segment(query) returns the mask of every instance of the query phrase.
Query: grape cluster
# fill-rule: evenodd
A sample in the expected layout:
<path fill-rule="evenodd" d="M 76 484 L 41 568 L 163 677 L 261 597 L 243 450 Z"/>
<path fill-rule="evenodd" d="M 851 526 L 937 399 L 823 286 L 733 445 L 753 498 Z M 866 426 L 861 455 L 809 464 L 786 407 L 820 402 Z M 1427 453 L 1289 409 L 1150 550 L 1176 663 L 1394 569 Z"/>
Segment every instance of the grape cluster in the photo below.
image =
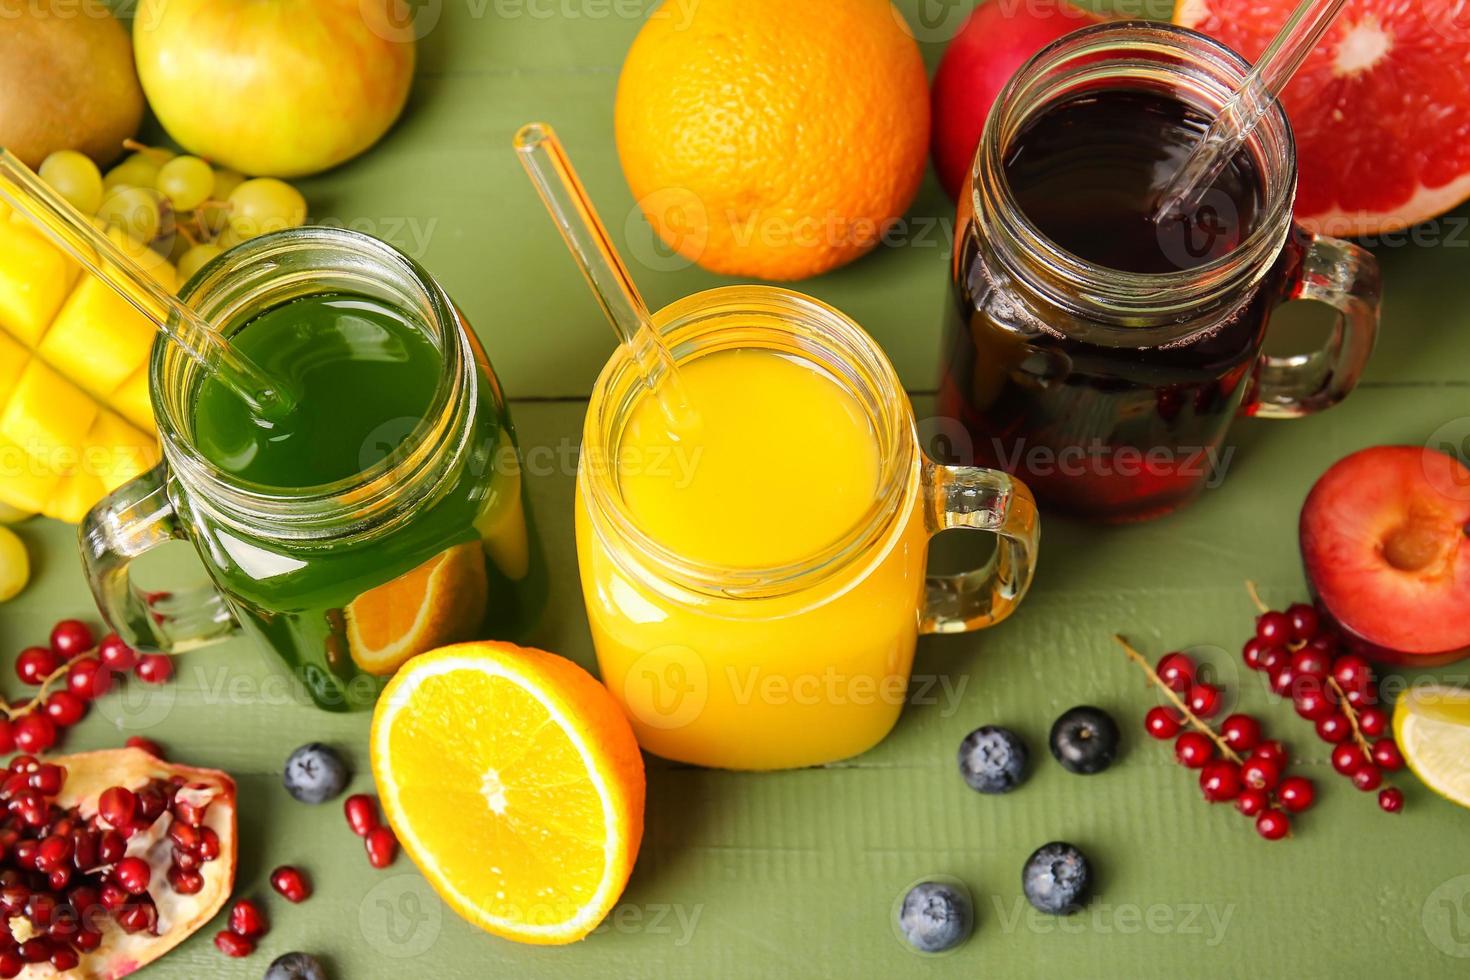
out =
<path fill-rule="evenodd" d="M 1312 605 L 1296 603 L 1283 610 L 1268 609 L 1251 588 L 1251 594 L 1259 609 L 1255 632 L 1241 650 L 1246 666 L 1266 674 L 1273 692 L 1292 701 L 1298 715 L 1313 723 L 1318 737 L 1333 747 L 1331 758 L 1333 769 L 1350 780 L 1362 792 L 1379 791 L 1378 803 L 1385 812 L 1396 813 L 1403 809 L 1403 793 L 1395 787 L 1383 787 L 1384 774 L 1403 768 L 1404 759 L 1392 736 L 1389 713 L 1380 702 L 1377 680 L 1367 659 L 1346 650 L 1341 632 Z"/>
<path fill-rule="evenodd" d="M 216 255 L 238 243 L 268 232 L 301 226 L 307 217 L 306 201 L 297 189 L 277 178 L 247 178 L 232 170 L 214 168 L 199 156 L 179 155 L 166 148 L 145 146 L 128 141 L 132 153 L 103 175 L 91 159 L 77 151 L 58 151 L 45 158 L 38 175 L 81 212 L 122 231 L 138 242 L 149 244 L 176 263 L 181 279 L 186 279 Z"/>
<path fill-rule="evenodd" d="M 1290 814 L 1303 812 L 1315 802 L 1314 784 L 1302 777 L 1288 775 L 1289 755 L 1283 743 L 1266 739 L 1258 719 L 1243 713 L 1231 714 L 1221 722 L 1218 731 L 1208 722 L 1222 711 L 1224 690 L 1201 679 L 1195 661 L 1183 652 L 1169 652 L 1154 666 L 1120 636 L 1116 638 L 1130 657 L 1146 672 L 1173 706 L 1158 705 L 1148 711 L 1143 722 L 1149 735 L 1160 740 L 1174 739 L 1175 758 L 1182 766 L 1199 772 L 1199 784 L 1206 801 L 1213 803 L 1233 802 L 1238 812 L 1253 819 L 1257 833 L 1266 840 L 1278 840 L 1290 835 Z"/>

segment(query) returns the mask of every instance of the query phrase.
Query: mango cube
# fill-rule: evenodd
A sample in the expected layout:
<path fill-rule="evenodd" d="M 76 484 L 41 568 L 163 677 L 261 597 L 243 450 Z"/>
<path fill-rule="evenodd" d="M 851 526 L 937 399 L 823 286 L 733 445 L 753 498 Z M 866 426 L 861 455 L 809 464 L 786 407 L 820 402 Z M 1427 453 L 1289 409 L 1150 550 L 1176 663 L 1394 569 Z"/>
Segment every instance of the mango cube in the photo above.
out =
<path fill-rule="evenodd" d="M 114 413 L 102 409 L 83 446 L 79 472 L 97 479 L 105 492 L 110 493 L 129 481 L 151 469 L 160 455 L 156 439 L 135 428 Z"/>
<path fill-rule="evenodd" d="M 106 495 L 106 487 L 94 476 L 81 470 L 61 479 L 52 492 L 42 513 L 46 516 L 68 523 L 79 524 L 90 510 Z"/>
<path fill-rule="evenodd" d="M 78 271 L 74 263 L 27 224 L 5 221 L 0 223 L 0 327 L 25 344 L 33 346 L 39 342 L 65 297 Z"/>
<path fill-rule="evenodd" d="M 155 327 L 108 286 L 94 276 L 86 276 L 77 286 L 62 306 L 38 351 L 43 359 L 63 374 L 94 395 L 105 398 L 119 388 L 147 359 L 155 333 Z"/>
<path fill-rule="evenodd" d="M 156 428 L 149 386 L 148 365 L 145 360 L 144 365 L 121 386 L 112 396 L 110 400 L 111 404 L 125 419 L 146 432 L 154 432 Z"/>
<path fill-rule="evenodd" d="M 42 460 L 4 438 L 0 438 L 0 503 L 21 512 L 36 513 L 44 510 L 62 477 L 61 473 L 47 468 Z"/>
<path fill-rule="evenodd" d="M 47 471 L 66 472 L 74 467 L 80 455 L 80 446 L 99 412 L 96 403 L 77 387 L 38 359 L 32 359 L 26 366 L 0 417 L 0 435 L 41 459 Z"/>

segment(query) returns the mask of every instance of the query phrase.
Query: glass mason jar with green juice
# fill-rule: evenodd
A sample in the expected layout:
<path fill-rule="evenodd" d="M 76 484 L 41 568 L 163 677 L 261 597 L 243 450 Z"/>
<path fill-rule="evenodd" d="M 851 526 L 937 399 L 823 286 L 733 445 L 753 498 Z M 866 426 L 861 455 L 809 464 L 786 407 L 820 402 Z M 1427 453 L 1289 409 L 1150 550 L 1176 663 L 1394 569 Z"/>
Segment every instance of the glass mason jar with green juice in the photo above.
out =
<path fill-rule="evenodd" d="M 142 649 L 181 652 L 225 639 L 242 629 L 282 659 L 323 709 L 348 710 L 370 707 L 387 677 L 417 652 L 472 638 L 523 636 L 544 604 L 546 582 L 540 546 L 533 530 L 513 427 L 495 375 L 473 332 L 440 286 L 412 260 L 371 237 L 340 229 L 306 227 L 253 239 L 213 261 L 187 284 L 181 297 L 247 355 L 294 390 L 297 405 L 281 419 L 263 420 L 173 343 L 157 342 L 150 366 L 151 390 L 165 462 L 98 504 L 81 526 L 81 542 L 89 578 L 105 617 L 127 642 Z M 172 539 L 192 542 L 213 586 L 164 592 L 140 589 L 131 576 L 132 561 Z"/>

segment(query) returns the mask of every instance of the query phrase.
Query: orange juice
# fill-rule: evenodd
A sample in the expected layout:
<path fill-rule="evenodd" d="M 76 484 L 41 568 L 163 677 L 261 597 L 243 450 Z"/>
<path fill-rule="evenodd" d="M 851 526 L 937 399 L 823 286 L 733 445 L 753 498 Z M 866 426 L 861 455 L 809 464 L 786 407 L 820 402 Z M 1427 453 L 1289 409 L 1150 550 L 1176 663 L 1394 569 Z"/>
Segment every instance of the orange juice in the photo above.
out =
<path fill-rule="evenodd" d="M 675 354 L 690 422 L 673 422 L 621 352 L 600 378 L 589 406 L 578 485 L 577 542 L 584 597 L 603 681 L 622 704 L 644 749 L 666 758 L 723 768 L 768 769 L 816 764 L 859 754 L 885 737 L 901 712 L 920 630 L 977 628 L 1002 618 L 1029 583 L 1029 561 L 1001 561 L 1007 599 L 958 616 L 931 608 L 928 595 L 945 591 L 924 573 L 929 537 L 956 517 L 941 478 L 964 469 L 936 467 L 919 452 L 911 408 L 885 358 L 856 325 L 813 300 L 770 287 L 734 287 L 684 299 L 656 316 Z M 964 470 L 1007 489 L 1005 475 Z M 1006 499 L 974 496 L 995 502 L 997 515 L 1007 513 Z"/>

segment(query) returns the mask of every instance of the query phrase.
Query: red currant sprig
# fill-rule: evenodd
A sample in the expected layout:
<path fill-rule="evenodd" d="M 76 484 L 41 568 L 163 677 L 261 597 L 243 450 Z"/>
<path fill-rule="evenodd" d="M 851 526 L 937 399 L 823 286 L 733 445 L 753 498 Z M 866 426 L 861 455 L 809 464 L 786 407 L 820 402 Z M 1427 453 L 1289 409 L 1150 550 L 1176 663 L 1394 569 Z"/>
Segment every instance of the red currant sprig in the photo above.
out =
<path fill-rule="evenodd" d="M 1390 733 L 1389 714 L 1378 704 L 1378 686 L 1371 666 L 1365 658 L 1345 651 L 1341 633 L 1311 605 L 1297 602 L 1284 611 L 1271 610 L 1262 600 L 1253 581 L 1245 583 L 1251 599 L 1259 611 L 1255 634 L 1245 644 L 1241 653 L 1248 667 L 1267 673 L 1273 692 L 1291 699 L 1298 714 L 1313 723 L 1319 739 L 1332 746 L 1332 767 L 1365 793 L 1381 789 L 1385 773 L 1400 770 L 1405 762 Z M 1378 804 L 1385 812 L 1396 813 L 1403 809 L 1403 794 L 1392 786 L 1379 791 Z"/>
<path fill-rule="evenodd" d="M 1182 652 L 1167 653 L 1155 667 L 1121 636 L 1114 636 L 1131 660 L 1138 664 L 1174 707 L 1156 706 L 1145 715 L 1145 730 L 1157 740 L 1175 738 L 1175 756 L 1180 765 L 1200 771 L 1199 783 L 1206 800 L 1215 803 L 1233 801 L 1237 810 L 1254 821 L 1259 836 L 1272 841 L 1290 835 L 1290 813 L 1299 813 L 1310 807 L 1314 799 L 1313 785 L 1306 779 L 1284 775 L 1289 761 L 1282 743 L 1264 740 L 1259 720 L 1242 713 L 1232 714 L 1223 720 L 1218 733 L 1206 720 L 1219 712 L 1223 693 L 1218 687 L 1199 682 L 1194 661 Z"/>

